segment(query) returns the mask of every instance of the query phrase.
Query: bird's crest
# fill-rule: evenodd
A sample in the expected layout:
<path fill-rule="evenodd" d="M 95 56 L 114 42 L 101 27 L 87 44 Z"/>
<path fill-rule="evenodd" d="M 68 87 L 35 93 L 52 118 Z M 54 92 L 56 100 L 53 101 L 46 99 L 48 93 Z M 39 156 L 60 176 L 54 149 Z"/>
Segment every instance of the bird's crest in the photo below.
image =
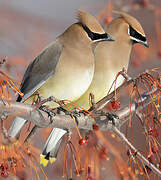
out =
<path fill-rule="evenodd" d="M 99 34 L 105 33 L 105 32 L 99 23 L 96 19 L 95 17 L 94 17 L 90 14 L 84 11 L 80 10 L 77 11 L 77 16 L 78 22 L 82 23 L 82 24 L 87 26 L 92 32 L 101 33 Z"/>
<path fill-rule="evenodd" d="M 128 14 L 124 12 L 117 11 L 113 11 L 113 13 L 117 14 L 121 17 L 134 29 L 140 34 L 143 36 L 145 36 L 144 30 L 143 29 L 141 25 L 138 21 L 138 20 Z"/>

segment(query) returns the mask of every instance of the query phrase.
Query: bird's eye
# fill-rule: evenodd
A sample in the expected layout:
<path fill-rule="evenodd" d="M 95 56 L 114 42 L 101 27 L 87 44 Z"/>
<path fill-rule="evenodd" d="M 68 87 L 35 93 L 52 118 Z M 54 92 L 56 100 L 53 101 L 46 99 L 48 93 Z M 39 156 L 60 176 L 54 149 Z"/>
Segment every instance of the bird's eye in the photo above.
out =
<path fill-rule="evenodd" d="M 93 41 L 98 41 L 103 40 L 108 38 L 108 37 L 106 33 L 102 34 L 92 32 L 86 25 L 82 24 L 83 29 L 85 30 L 88 35 L 89 38 Z"/>
<path fill-rule="evenodd" d="M 129 27 L 129 35 L 136 40 L 137 40 L 145 42 L 146 40 L 145 36 L 144 36 L 139 33 L 134 29 L 130 26 Z"/>

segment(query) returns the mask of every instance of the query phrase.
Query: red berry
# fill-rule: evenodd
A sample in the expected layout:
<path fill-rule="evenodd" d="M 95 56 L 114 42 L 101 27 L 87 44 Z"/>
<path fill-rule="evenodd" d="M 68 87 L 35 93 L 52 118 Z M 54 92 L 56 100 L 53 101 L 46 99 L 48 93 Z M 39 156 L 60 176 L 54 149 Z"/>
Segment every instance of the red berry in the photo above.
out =
<path fill-rule="evenodd" d="M 104 20 L 105 25 L 106 24 L 108 24 L 112 21 L 112 17 L 111 16 L 107 16 Z"/>
<path fill-rule="evenodd" d="M 153 136 L 157 138 L 160 134 L 158 130 L 156 128 L 152 128 L 154 129 L 150 129 L 148 132 L 148 136 L 149 135 Z"/>
<path fill-rule="evenodd" d="M 93 130 L 97 131 L 98 129 L 99 131 L 99 127 L 96 123 L 94 124 L 93 125 Z"/>
<path fill-rule="evenodd" d="M 114 100 L 111 102 L 112 108 L 116 110 L 120 108 L 120 102 L 118 100 Z"/>
<path fill-rule="evenodd" d="M 150 174 L 152 170 L 146 165 L 145 166 L 144 173 L 146 168 L 147 173 Z"/>
<path fill-rule="evenodd" d="M 127 151 L 127 156 L 130 156 L 131 154 L 129 148 Z"/>
<path fill-rule="evenodd" d="M 102 160 L 106 159 L 108 151 L 107 150 L 105 147 L 102 147 L 99 154 L 100 159 Z"/>
<path fill-rule="evenodd" d="M 105 153 L 101 152 L 100 151 L 99 157 L 101 160 L 105 160 L 107 156 L 106 155 Z"/>
<path fill-rule="evenodd" d="M 3 164 L 1 164 L 0 169 L 2 171 L 4 171 L 5 168 Z"/>
<path fill-rule="evenodd" d="M 1 171 L 1 175 L 3 178 L 7 178 L 9 175 L 9 173 L 7 169 L 5 169 Z"/>
<path fill-rule="evenodd" d="M 155 153 L 151 153 L 148 157 L 149 162 L 151 163 L 155 163 L 156 159 L 155 155 L 153 154 Z"/>
<path fill-rule="evenodd" d="M 153 145 L 152 150 L 153 153 L 158 153 L 159 151 L 158 146 L 157 145 Z"/>
<path fill-rule="evenodd" d="M 88 174 L 92 173 L 91 172 L 91 167 L 88 166 Z"/>
<path fill-rule="evenodd" d="M 141 4 L 143 7 L 147 7 L 149 3 L 148 4 L 148 0 L 142 0 L 141 3 Z"/>
<path fill-rule="evenodd" d="M 83 138 L 79 140 L 79 144 L 82 145 L 87 144 L 87 140 Z"/>
<path fill-rule="evenodd" d="M 158 55 L 160 58 L 161 56 L 161 50 L 159 50 Z"/>

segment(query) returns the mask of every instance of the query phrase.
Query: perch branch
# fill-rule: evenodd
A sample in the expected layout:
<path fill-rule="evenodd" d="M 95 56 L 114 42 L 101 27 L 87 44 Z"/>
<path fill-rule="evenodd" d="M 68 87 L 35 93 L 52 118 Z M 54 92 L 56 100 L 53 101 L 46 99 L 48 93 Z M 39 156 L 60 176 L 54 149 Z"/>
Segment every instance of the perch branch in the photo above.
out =
<path fill-rule="evenodd" d="M 67 115 L 62 115 L 56 114 L 58 115 L 53 116 L 53 121 L 52 123 L 50 118 L 49 120 L 47 113 L 44 112 L 40 110 L 36 110 L 35 111 L 34 106 L 17 102 L 10 102 L 10 105 L 6 104 L 5 106 L 3 102 L 4 101 L 0 101 L 0 117 L 5 114 L 7 116 L 12 115 L 21 117 L 29 121 L 33 122 L 36 126 L 40 128 L 55 127 L 64 129 L 68 129 L 75 128 L 75 125 L 71 116 Z M 131 107 L 127 106 L 116 112 L 117 118 L 114 117 L 114 119 L 116 127 L 120 127 L 126 120 L 130 113 L 134 113 L 139 105 L 140 107 L 139 109 L 145 108 L 148 104 L 152 103 L 151 94 L 152 93 L 154 94 L 154 92 L 150 92 L 148 94 L 144 93 L 141 97 L 140 101 L 137 102 L 139 103 L 132 102 Z M 77 117 L 78 123 L 78 128 L 83 129 L 92 130 L 93 121 L 91 117 L 84 114 L 80 112 Z M 111 128 L 112 123 L 108 123 L 112 120 L 106 116 L 99 114 L 96 113 L 92 116 L 96 117 L 96 121 L 101 131 L 102 130 L 111 130 L 112 126 Z M 158 96 L 157 96 L 152 100 L 156 101 L 158 100 Z M 145 106 L 140 106 L 140 104 L 141 103 Z M 157 90 L 154 91 L 157 93 Z"/>

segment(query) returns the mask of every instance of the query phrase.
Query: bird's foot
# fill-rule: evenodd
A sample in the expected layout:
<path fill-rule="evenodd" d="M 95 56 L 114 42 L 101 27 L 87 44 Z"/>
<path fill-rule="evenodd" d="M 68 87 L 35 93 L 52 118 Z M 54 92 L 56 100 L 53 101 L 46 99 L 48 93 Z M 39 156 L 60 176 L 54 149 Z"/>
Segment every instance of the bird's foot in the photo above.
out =
<path fill-rule="evenodd" d="M 80 111 L 76 110 L 78 109 L 74 109 L 71 111 L 69 111 L 65 109 L 62 107 L 58 107 L 57 109 L 57 113 L 60 114 L 64 113 L 65 115 L 69 115 L 76 120 L 77 126 L 78 124 L 78 118 L 76 117 L 80 116 Z"/>
<path fill-rule="evenodd" d="M 70 112 L 62 107 L 58 107 L 57 110 L 58 115 L 59 114 L 63 114 L 68 115 L 70 114 Z"/>
<path fill-rule="evenodd" d="M 116 119 L 120 119 L 119 118 L 116 114 L 107 112 L 105 112 L 101 110 L 102 111 L 98 111 L 97 114 L 101 117 L 107 117 L 104 119 L 108 119 L 109 122 L 110 120 L 115 127 L 116 121 Z"/>
<path fill-rule="evenodd" d="M 109 120 L 109 122 L 110 120 L 115 127 L 116 122 L 115 124 L 115 121 L 117 118 L 118 120 L 118 116 L 116 114 L 110 113 L 106 113 L 106 116 Z"/>
<path fill-rule="evenodd" d="M 44 105 L 43 105 L 39 107 L 39 109 L 47 113 L 50 120 L 50 124 L 51 123 L 53 122 L 53 118 L 56 114 L 55 109 L 49 108 L 48 106 Z"/>

